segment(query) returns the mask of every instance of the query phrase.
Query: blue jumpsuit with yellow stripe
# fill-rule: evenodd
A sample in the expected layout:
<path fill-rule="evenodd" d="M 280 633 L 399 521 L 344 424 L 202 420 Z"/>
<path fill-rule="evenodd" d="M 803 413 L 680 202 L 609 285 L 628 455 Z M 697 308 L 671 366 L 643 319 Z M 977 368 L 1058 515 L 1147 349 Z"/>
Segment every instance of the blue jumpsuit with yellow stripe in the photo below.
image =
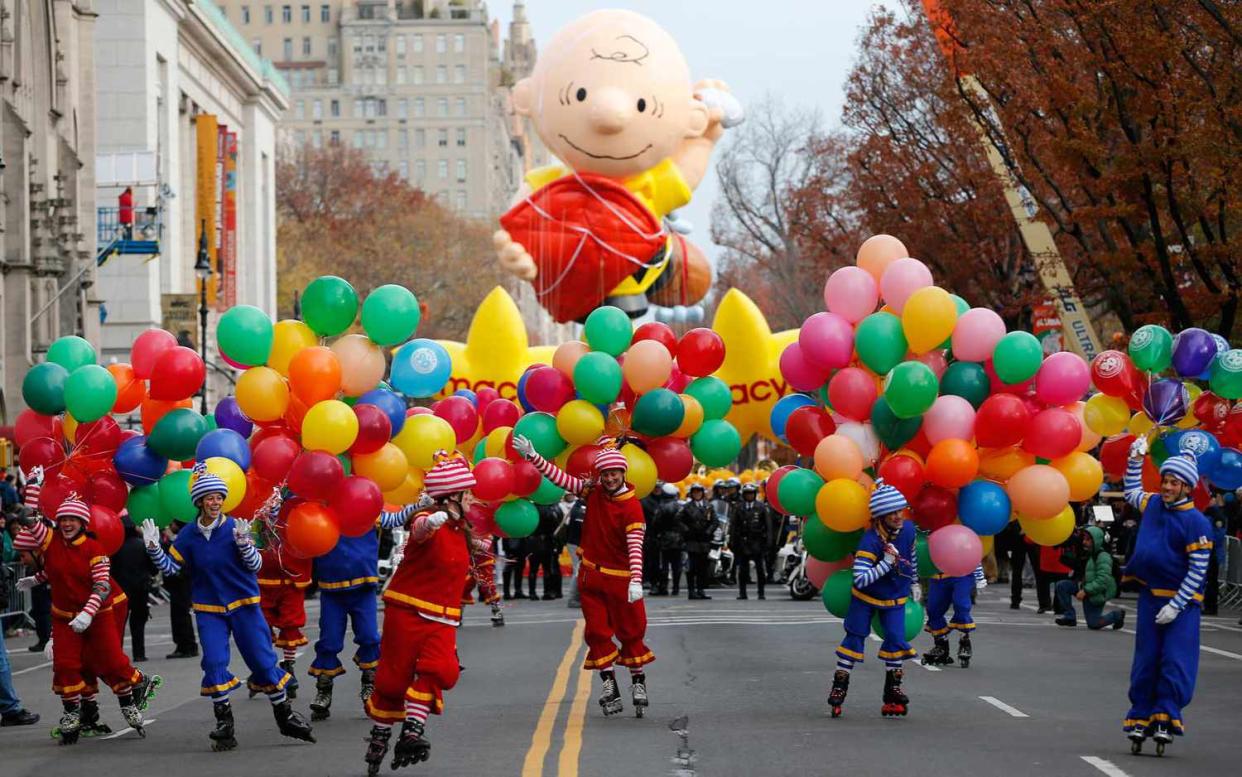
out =
<path fill-rule="evenodd" d="M 864 660 L 865 642 L 870 631 L 873 614 L 878 617 L 884 633 L 878 655 L 889 668 L 900 668 L 902 661 L 916 656 L 916 651 L 905 639 L 904 609 L 917 569 L 914 546 L 916 529 L 908 520 L 892 535 L 878 520 L 876 526 L 865 533 L 855 554 L 852 596 L 844 623 L 846 636 L 836 651 L 839 668 L 849 670 L 855 664 Z M 897 563 L 890 566 L 884 557 L 884 547 L 891 542 L 898 551 Z"/>
<path fill-rule="evenodd" d="M 951 630 L 957 630 L 964 634 L 976 628 L 972 613 L 972 594 L 978 585 L 978 581 L 984 579 L 983 567 L 979 566 L 971 574 L 958 576 L 935 575 L 929 580 L 927 599 L 927 619 L 926 630 L 933 636 L 943 636 Z M 946 621 L 945 617 L 951 604 L 953 611 L 952 620 Z"/>

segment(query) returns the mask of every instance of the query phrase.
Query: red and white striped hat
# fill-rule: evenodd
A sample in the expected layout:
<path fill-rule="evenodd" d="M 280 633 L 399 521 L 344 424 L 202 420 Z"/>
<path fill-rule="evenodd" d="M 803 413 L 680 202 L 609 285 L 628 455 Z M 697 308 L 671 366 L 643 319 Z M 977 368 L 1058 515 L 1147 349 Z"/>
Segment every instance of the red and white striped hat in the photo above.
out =
<path fill-rule="evenodd" d="M 90 507 L 75 494 L 71 494 L 58 508 L 56 512 L 56 516 L 57 520 L 68 517 L 76 518 L 86 524 L 90 522 Z"/>
<path fill-rule="evenodd" d="M 606 447 L 597 454 L 594 460 L 594 466 L 597 473 L 601 473 L 607 470 L 619 469 L 623 471 L 628 471 L 628 461 L 624 455 L 616 448 Z"/>
<path fill-rule="evenodd" d="M 472 489 L 477 483 L 476 479 L 465 460 L 459 454 L 440 451 L 435 456 L 436 464 L 427 474 L 424 481 L 424 488 L 427 494 L 434 498 L 465 491 Z"/>

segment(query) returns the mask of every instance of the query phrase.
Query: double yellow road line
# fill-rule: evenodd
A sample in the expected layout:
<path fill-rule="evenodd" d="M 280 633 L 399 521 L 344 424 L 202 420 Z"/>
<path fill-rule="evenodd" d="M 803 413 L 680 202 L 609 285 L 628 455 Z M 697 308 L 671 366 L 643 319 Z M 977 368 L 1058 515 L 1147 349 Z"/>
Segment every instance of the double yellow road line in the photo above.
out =
<path fill-rule="evenodd" d="M 543 777 L 545 760 L 552 743 L 560 708 L 565 704 L 571 674 L 576 674 L 572 699 L 564 727 L 561 748 L 556 761 L 555 777 L 577 777 L 586 709 L 591 687 L 592 672 L 580 668 L 582 662 L 584 621 L 579 619 L 575 624 L 568 646 L 559 664 L 523 763 L 521 777 Z"/>

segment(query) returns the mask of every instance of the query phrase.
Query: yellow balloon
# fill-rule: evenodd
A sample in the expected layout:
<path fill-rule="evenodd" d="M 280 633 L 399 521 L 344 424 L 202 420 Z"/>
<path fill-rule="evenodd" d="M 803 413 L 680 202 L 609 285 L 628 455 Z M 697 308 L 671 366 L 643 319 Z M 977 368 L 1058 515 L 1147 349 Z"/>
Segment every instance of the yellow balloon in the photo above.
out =
<path fill-rule="evenodd" d="M 416 469 L 411 469 L 406 472 L 401 483 L 395 489 L 382 493 L 386 504 L 402 505 L 416 502 L 423 489 L 423 473 Z"/>
<path fill-rule="evenodd" d="M 1004 483 L 1021 470 L 1035 463 L 1035 457 L 1016 446 L 1003 448 L 979 449 L 979 474 L 988 479 Z M 912 451 L 908 455 L 916 456 Z"/>
<path fill-rule="evenodd" d="M 503 399 L 517 400 L 517 384 L 527 367 L 536 363 L 552 364 L 556 346 L 531 346 L 525 321 L 516 303 L 504 288 L 497 286 L 483 300 L 475 311 L 465 342 L 442 340 L 437 341 L 449 353 L 452 368 L 450 377 L 439 396 L 448 396 L 462 387 L 476 392 L 481 388 L 494 388 Z"/>
<path fill-rule="evenodd" d="M 1193 408 L 1195 402 L 1202 393 L 1202 388 L 1195 384 L 1188 381 L 1184 383 L 1188 391 L 1187 410 L 1186 414 L 1176 425 L 1178 428 L 1185 429 L 1193 428 L 1200 423 L 1194 413 Z"/>
<path fill-rule="evenodd" d="M 1105 437 L 1120 434 L 1126 427 L 1130 420 L 1131 412 L 1125 401 L 1119 398 L 1101 394 L 1096 394 L 1087 400 L 1084 412 L 1084 419 L 1088 427 L 1093 431 Z"/>
<path fill-rule="evenodd" d="M 406 456 L 411 466 L 421 469 L 430 469 L 434 464 L 434 455 L 439 451 L 453 451 L 456 446 L 456 435 L 451 425 L 443 419 L 431 414 L 423 414 L 408 417 L 401 431 L 393 440 Z"/>
<path fill-rule="evenodd" d="M 901 315 L 902 327 L 911 351 L 917 354 L 925 353 L 938 347 L 952 335 L 957 317 L 957 309 L 949 293 L 943 289 L 935 286 L 930 286 L 919 289 L 909 296 Z"/>
<path fill-rule="evenodd" d="M 994 538 L 992 535 L 980 536 L 982 547 L 982 555 L 985 557 L 994 551 Z"/>
<path fill-rule="evenodd" d="M 687 438 L 699 430 L 704 420 L 704 413 L 701 403 L 694 397 L 688 394 L 680 394 L 684 409 L 684 414 L 682 423 L 672 436 L 680 438 Z"/>
<path fill-rule="evenodd" d="M 640 499 L 650 494 L 654 489 L 657 479 L 657 469 L 655 463 L 646 451 L 632 444 L 626 444 L 619 450 L 628 460 L 628 468 L 626 479 L 635 489 L 636 497 Z"/>
<path fill-rule="evenodd" d="M 1154 423 L 1142 410 L 1133 414 L 1128 424 L 1128 431 L 1137 436 L 1144 436 L 1154 428 Z"/>
<path fill-rule="evenodd" d="M 1052 461 L 1051 466 L 1059 471 L 1065 476 L 1070 488 L 1070 500 L 1077 502 L 1088 500 L 1096 495 L 1103 483 L 1104 475 L 1101 464 L 1095 457 L 1083 452 L 1074 452 L 1064 457 Z"/>
<path fill-rule="evenodd" d="M 506 458 L 505 453 L 505 445 L 509 436 L 512 431 L 512 427 L 504 426 L 492 430 L 485 438 L 485 454 L 487 457 L 502 458 Z"/>
<path fill-rule="evenodd" d="M 298 320 L 289 319 L 277 322 L 273 327 L 273 342 L 267 365 L 283 375 L 287 376 L 289 364 L 294 355 L 305 348 L 312 347 L 318 344 L 318 338 L 306 323 Z"/>
<path fill-rule="evenodd" d="M 234 462 L 230 459 L 222 457 L 209 457 L 204 463 L 207 471 L 221 478 L 226 484 L 228 492 L 223 505 L 223 509 L 226 513 L 237 507 L 243 500 L 246 494 L 247 482 L 245 472 Z M 198 476 L 196 474 L 191 476 L 190 483 L 191 489 Z"/>
<path fill-rule="evenodd" d="M 593 443 L 603 433 L 605 420 L 598 408 L 586 400 L 576 399 L 564 404 L 556 415 L 556 428 L 561 437 L 571 444 L 578 445 Z"/>
<path fill-rule="evenodd" d="M 353 472 L 359 476 L 366 477 L 375 482 L 383 493 L 400 486 L 405 480 L 409 467 L 405 454 L 394 443 L 390 442 L 370 454 L 357 454 L 353 456 Z"/>
<path fill-rule="evenodd" d="M 245 371 L 240 377 L 235 387 L 235 396 L 239 407 L 246 416 L 253 421 L 260 422 L 274 421 L 283 417 L 289 405 L 290 395 L 288 384 L 281 374 L 271 367 L 257 366 Z"/>
<path fill-rule="evenodd" d="M 79 423 L 70 413 L 65 412 L 62 421 L 62 430 L 65 441 L 73 445 L 76 441 L 76 433 Z"/>
<path fill-rule="evenodd" d="M 303 419 L 301 436 L 303 447 L 309 451 L 324 451 L 335 455 L 343 453 L 355 442 L 358 432 L 358 419 L 351 407 L 338 400 L 326 400 L 315 403 L 307 412 Z"/>
<path fill-rule="evenodd" d="M 771 409 L 780 398 L 791 391 L 779 368 L 779 358 L 785 347 L 798 339 L 798 329 L 773 333 L 763 313 L 753 301 L 738 289 L 731 289 L 721 298 L 711 327 L 725 342 L 725 360 L 715 375 L 731 388 L 733 404 L 726 418 L 738 431 L 745 445 L 755 433 L 777 442 L 770 425 Z"/>
<path fill-rule="evenodd" d="M 844 478 L 838 478 L 829 481 L 822 486 L 816 496 L 816 513 L 822 523 L 830 529 L 839 532 L 852 532 L 863 528 L 867 525 L 870 515 L 868 503 L 869 497 L 867 490 L 857 481 Z"/>
<path fill-rule="evenodd" d="M 1071 535 L 1075 527 L 1074 511 L 1068 506 L 1059 513 L 1048 519 L 1036 520 L 1019 516 L 1019 522 L 1023 531 L 1032 542 L 1042 546 L 1055 546 L 1067 540 Z"/>

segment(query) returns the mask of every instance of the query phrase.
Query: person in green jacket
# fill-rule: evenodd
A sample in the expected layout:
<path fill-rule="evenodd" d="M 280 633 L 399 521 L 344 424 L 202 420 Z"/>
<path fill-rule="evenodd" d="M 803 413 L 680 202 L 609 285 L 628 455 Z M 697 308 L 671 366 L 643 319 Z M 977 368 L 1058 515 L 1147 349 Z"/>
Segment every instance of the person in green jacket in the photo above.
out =
<path fill-rule="evenodd" d="M 1126 613 L 1119 608 L 1103 613 L 1104 605 L 1118 594 L 1117 584 L 1112 570 L 1113 560 L 1104 545 L 1104 533 L 1098 526 L 1086 526 L 1082 542 L 1080 558 L 1085 560 L 1075 566 L 1075 573 L 1070 579 L 1057 582 L 1055 595 L 1064 613 L 1055 620 L 1059 626 L 1076 627 L 1077 619 L 1073 603 L 1075 599 L 1082 603 L 1088 629 L 1099 630 L 1111 625 L 1114 630 L 1123 628 Z"/>

